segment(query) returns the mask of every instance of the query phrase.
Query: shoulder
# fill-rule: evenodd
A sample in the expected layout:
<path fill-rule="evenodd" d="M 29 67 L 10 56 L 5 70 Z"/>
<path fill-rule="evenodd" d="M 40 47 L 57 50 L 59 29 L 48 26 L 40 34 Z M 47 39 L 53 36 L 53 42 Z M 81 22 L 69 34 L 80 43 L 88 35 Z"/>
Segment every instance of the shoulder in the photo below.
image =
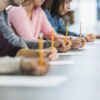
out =
<path fill-rule="evenodd" d="M 38 13 L 41 17 L 42 18 L 46 18 L 46 15 L 44 11 L 41 7 L 38 7 L 37 9 Z"/>
<path fill-rule="evenodd" d="M 50 15 L 50 13 L 48 9 L 44 10 L 44 12 L 48 15 Z"/>
<path fill-rule="evenodd" d="M 58 19 L 60 23 L 61 22 L 64 20 L 61 18 Z"/>
<path fill-rule="evenodd" d="M 4 20 L 6 15 L 7 16 L 8 16 L 5 8 L 3 11 L 0 11 L 0 20 Z"/>
<path fill-rule="evenodd" d="M 19 14 L 17 15 L 21 15 L 25 12 L 23 10 L 25 9 L 20 6 L 18 7 L 13 7 L 8 11 L 8 15 L 14 15 Z"/>
<path fill-rule="evenodd" d="M 44 10 L 40 7 L 38 7 L 37 10 L 39 13 L 44 14 Z"/>
<path fill-rule="evenodd" d="M 38 7 L 37 9 L 38 11 L 42 11 L 44 10 L 40 7 Z"/>
<path fill-rule="evenodd" d="M 6 12 L 7 14 L 6 9 L 2 10 L 4 11 L 0 11 L 0 16 L 5 14 Z"/>
<path fill-rule="evenodd" d="M 49 20 L 53 19 L 53 17 L 51 15 L 49 10 L 48 9 L 44 10 L 44 11 L 46 15 Z"/>
<path fill-rule="evenodd" d="M 14 20 L 12 21 L 19 20 L 24 20 L 25 19 L 26 21 L 27 17 L 27 14 L 25 12 L 24 7 L 23 9 L 20 5 L 20 7 L 13 7 L 9 10 L 8 15 L 9 22 L 10 21 Z"/>

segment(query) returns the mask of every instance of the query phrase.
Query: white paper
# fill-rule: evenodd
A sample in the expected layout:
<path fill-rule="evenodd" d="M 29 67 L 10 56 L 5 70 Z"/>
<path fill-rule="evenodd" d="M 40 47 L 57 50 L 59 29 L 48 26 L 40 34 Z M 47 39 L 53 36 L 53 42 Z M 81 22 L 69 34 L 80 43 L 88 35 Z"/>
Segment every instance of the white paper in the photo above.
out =
<path fill-rule="evenodd" d="M 96 49 L 96 47 L 94 46 L 86 46 L 84 47 L 79 49 Z"/>
<path fill-rule="evenodd" d="M 96 42 L 92 42 L 95 44 L 100 44 L 100 41 L 94 41 Z"/>
<path fill-rule="evenodd" d="M 100 41 L 96 41 L 94 42 L 88 42 L 87 44 L 93 45 L 98 44 L 100 45 Z"/>
<path fill-rule="evenodd" d="M 65 53 L 58 53 L 59 56 L 81 56 L 83 54 L 80 52 L 69 52 Z"/>
<path fill-rule="evenodd" d="M 73 61 L 52 61 L 48 63 L 51 65 L 63 65 L 72 64 L 76 63 Z"/>
<path fill-rule="evenodd" d="M 0 86 L 8 86 L 15 87 L 13 86 L 20 87 L 55 87 L 60 85 L 69 78 L 66 77 L 56 76 L 46 76 L 36 77 L 32 76 L 34 77 L 30 76 L 32 77 L 24 76 L 0 76 Z"/>

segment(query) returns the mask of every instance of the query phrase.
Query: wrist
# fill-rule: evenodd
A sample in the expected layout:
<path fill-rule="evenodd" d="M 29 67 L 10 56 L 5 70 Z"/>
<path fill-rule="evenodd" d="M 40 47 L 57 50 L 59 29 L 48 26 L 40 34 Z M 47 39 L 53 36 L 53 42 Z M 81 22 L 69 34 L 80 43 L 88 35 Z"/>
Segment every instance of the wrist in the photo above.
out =
<path fill-rule="evenodd" d="M 20 61 L 20 69 L 22 72 L 23 67 L 24 59 L 23 57 Z"/>
<path fill-rule="evenodd" d="M 88 41 L 87 36 L 84 37 L 84 38 L 86 41 L 87 43 Z"/>

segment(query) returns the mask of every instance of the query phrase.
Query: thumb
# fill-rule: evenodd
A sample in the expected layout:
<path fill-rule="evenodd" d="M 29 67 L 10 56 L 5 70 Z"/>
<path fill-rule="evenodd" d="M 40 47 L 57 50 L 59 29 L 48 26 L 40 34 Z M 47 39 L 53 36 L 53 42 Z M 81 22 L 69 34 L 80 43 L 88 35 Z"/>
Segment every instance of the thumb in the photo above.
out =
<path fill-rule="evenodd" d="M 65 48 L 66 46 L 64 41 L 62 41 L 61 40 L 60 45 Z"/>

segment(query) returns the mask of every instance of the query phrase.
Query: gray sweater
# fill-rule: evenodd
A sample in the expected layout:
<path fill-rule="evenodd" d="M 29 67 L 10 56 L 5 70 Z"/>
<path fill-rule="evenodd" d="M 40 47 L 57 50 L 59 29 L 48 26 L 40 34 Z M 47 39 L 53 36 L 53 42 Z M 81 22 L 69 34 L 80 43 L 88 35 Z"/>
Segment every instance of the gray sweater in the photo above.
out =
<path fill-rule="evenodd" d="M 8 24 L 8 16 L 6 10 L 2 11 L 0 11 L 0 56 L 6 56 L 7 55 L 14 56 L 18 50 L 22 48 L 37 49 L 39 48 L 39 44 L 40 43 L 36 42 L 25 40 L 15 35 L 15 34 L 12 30 L 10 26 Z M 49 41 L 45 41 L 44 44 L 44 48 L 49 48 L 51 46 L 51 42 Z"/>

